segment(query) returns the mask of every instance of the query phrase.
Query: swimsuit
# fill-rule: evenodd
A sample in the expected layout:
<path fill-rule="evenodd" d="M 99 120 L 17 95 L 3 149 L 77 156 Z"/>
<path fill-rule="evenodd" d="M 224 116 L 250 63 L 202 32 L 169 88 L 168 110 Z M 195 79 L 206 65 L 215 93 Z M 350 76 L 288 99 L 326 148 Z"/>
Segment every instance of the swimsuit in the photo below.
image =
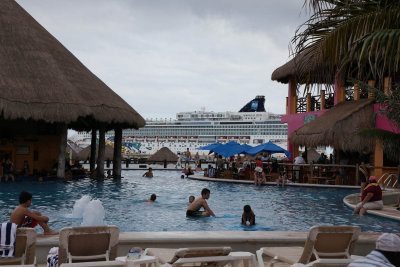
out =
<path fill-rule="evenodd" d="M 191 217 L 202 217 L 202 215 L 203 211 L 197 211 L 187 210 L 186 215 L 186 216 Z"/>
<path fill-rule="evenodd" d="M 18 228 L 24 227 L 33 228 L 38 224 L 36 220 L 30 217 L 26 216 L 23 221 L 21 225 L 18 226 Z"/>

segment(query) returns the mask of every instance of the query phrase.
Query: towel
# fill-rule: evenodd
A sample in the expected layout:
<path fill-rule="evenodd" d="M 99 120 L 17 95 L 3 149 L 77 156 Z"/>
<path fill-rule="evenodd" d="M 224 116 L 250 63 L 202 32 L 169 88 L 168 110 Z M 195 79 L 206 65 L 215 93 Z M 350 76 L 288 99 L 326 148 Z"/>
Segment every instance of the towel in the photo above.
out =
<path fill-rule="evenodd" d="M 47 257 L 47 266 L 50 267 L 57 267 L 58 263 L 58 247 L 52 247 L 49 252 L 49 253 Z"/>
<path fill-rule="evenodd" d="M 17 225 L 13 223 L 9 222 L 5 223 L 1 223 L 0 235 L 0 257 L 13 257 L 15 253 L 14 249 L 16 237 L 16 233 Z"/>

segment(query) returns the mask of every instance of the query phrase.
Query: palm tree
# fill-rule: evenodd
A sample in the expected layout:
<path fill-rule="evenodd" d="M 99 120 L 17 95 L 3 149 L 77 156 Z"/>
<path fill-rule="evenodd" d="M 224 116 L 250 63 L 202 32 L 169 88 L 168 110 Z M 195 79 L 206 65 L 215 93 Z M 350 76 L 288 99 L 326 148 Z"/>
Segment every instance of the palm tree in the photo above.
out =
<path fill-rule="evenodd" d="M 351 77 L 365 80 L 372 77 L 381 81 L 385 77 L 398 72 L 400 57 L 400 0 L 305 0 L 305 5 L 311 9 L 312 14 L 310 18 L 298 28 L 292 42 L 295 47 L 295 54 L 307 53 L 306 59 L 299 63 L 298 70 L 309 69 L 310 64 L 323 64 L 328 68 L 330 73 L 340 72 L 344 77 Z M 326 69 L 321 68 L 321 75 L 326 75 Z"/>

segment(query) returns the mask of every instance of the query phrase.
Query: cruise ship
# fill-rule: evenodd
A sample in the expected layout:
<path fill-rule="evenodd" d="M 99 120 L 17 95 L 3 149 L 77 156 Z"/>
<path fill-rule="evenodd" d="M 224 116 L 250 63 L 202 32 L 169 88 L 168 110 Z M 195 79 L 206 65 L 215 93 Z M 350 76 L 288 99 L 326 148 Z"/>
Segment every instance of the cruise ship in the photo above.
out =
<path fill-rule="evenodd" d="M 199 147 L 217 142 L 224 143 L 235 141 L 241 144 L 247 144 L 253 146 L 271 141 L 283 147 L 286 147 L 287 139 L 287 124 L 281 123 L 281 114 L 267 113 L 264 106 L 265 102 L 265 96 L 256 96 L 256 98 L 247 103 L 244 107 L 237 112 L 229 112 L 231 111 L 219 112 L 207 111 L 203 108 L 201 111 L 181 112 L 176 114 L 176 119 L 152 120 L 146 120 L 146 126 L 138 130 L 132 129 L 125 129 L 123 132 L 123 157 L 129 157 L 136 154 L 153 154 L 163 147 L 167 147 L 175 153 L 184 152 L 188 147 L 192 153 Z M 82 148 L 90 144 L 91 136 L 91 132 L 80 132 L 70 137 L 70 142 L 75 144 Z M 114 135 L 114 131 L 106 132 L 106 142 L 113 146 Z M 204 155 L 209 152 L 197 150 Z"/>

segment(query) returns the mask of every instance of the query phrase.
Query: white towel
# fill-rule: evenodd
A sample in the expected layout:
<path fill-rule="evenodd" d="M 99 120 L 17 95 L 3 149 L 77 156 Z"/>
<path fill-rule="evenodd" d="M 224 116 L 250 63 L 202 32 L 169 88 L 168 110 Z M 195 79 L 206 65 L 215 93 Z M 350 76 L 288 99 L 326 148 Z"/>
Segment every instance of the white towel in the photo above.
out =
<path fill-rule="evenodd" d="M 0 256 L 4 258 L 5 257 L 13 257 L 14 255 L 14 249 L 16 237 L 16 233 L 17 225 L 13 223 L 9 222 L 5 223 L 1 223 L 0 235 Z"/>

